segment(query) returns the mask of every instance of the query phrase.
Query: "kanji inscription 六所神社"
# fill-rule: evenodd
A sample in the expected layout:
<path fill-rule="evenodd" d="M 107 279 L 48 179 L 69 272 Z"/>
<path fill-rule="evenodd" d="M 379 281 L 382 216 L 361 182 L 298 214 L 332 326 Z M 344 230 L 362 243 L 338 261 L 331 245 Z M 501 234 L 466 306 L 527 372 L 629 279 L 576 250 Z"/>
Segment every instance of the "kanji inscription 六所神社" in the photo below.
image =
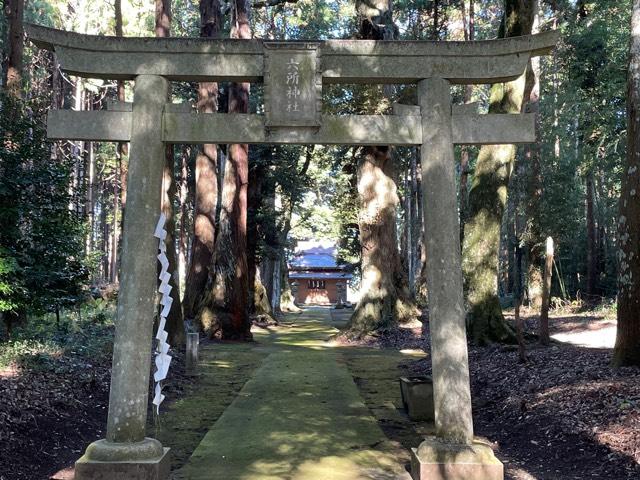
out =
<path fill-rule="evenodd" d="M 265 116 L 265 126 L 269 128 L 278 127 L 320 127 L 319 108 L 318 108 L 321 96 L 321 85 L 322 78 L 318 68 L 318 44 L 307 43 L 265 42 L 264 88 L 265 92 L 264 104 Z"/>

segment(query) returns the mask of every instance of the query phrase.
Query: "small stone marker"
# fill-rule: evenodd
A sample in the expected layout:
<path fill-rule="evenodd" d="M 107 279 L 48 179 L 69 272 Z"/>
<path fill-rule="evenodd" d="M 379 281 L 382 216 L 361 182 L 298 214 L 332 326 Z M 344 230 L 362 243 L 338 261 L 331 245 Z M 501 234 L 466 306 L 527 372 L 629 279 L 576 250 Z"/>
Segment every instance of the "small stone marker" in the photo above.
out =
<path fill-rule="evenodd" d="M 188 332 L 186 340 L 186 369 L 187 373 L 191 374 L 195 374 L 197 369 L 198 358 L 199 338 L 199 334 Z"/>
<path fill-rule="evenodd" d="M 299 284 L 298 282 L 294 282 L 290 284 L 291 292 L 293 299 L 294 305 L 297 305 L 297 296 Z"/>
<path fill-rule="evenodd" d="M 343 296 L 345 289 L 345 284 L 341 282 L 337 282 L 339 283 L 336 283 L 337 295 L 337 301 L 335 305 L 335 309 L 344 309 L 345 305 L 345 304 Z"/>

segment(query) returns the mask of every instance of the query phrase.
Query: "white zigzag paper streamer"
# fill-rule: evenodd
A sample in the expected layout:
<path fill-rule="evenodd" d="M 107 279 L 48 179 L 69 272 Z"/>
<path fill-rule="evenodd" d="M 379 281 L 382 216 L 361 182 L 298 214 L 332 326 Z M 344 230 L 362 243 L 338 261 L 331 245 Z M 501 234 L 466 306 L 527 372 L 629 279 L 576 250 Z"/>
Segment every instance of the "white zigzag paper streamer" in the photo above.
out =
<path fill-rule="evenodd" d="M 156 339 L 158 339 L 155 360 L 156 370 L 154 374 L 155 387 L 154 396 L 152 403 L 155 405 L 157 414 L 159 414 L 159 407 L 165 398 L 161 391 L 163 387 L 162 382 L 167 376 L 168 371 L 172 358 L 168 353 L 171 347 L 167 342 L 168 333 L 165 331 L 166 319 L 169 314 L 173 300 L 170 295 L 172 287 L 169 284 L 171 276 L 168 272 L 169 263 L 166 254 L 166 247 L 165 240 L 168 232 L 164 229 L 166 219 L 165 215 L 161 212 L 154 234 L 155 237 L 159 239 L 159 253 L 157 256 L 161 266 L 161 271 L 159 275 L 160 285 L 158 289 L 162 296 L 160 302 L 162 306 Z"/>

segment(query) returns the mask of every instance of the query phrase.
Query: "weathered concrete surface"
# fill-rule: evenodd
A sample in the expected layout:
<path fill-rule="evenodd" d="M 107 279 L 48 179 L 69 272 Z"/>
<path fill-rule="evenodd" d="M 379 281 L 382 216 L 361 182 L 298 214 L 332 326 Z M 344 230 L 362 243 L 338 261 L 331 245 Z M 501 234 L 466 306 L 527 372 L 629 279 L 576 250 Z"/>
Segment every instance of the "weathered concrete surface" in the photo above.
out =
<path fill-rule="evenodd" d="M 128 142 L 131 138 L 132 116 L 131 111 L 77 111 L 58 109 L 49 111 L 47 115 L 47 135 L 49 139 L 55 140 L 62 139 L 96 141 Z"/>
<path fill-rule="evenodd" d="M 421 142 L 420 117 L 398 117 L 390 115 L 361 115 L 341 116 L 323 115 L 319 129 L 281 128 L 270 131 L 265 130 L 265 117 L 260 115 L 244 114 L 179 114 L 167 113 L 164 118 L 165 140 L 171 143 L 210 143 L 214 138 L 217 143 L 233 143 L 241 141 L 245 143 L 294 144 L 379 145 L 415 145 Z"/>
<path fill-rule="evenodd" d="M 96 480 L 163 480 L 167 479 L 170 473 L 170 463 L 169 448 L 161 449 L 161 455 L 156 458 L 141 460 L 119 461 L 102 461 L 91 459 L 86 455 L 77 461 L 75 465 L 75 480 L 87 479 Z"/>
<path fill-rule="evenodd" d="M 339 116 L 323 115 L 319 129 L 307 129 L 281 128 L 266 132 L 266 116 L 247 114 L 215 114 L 177 113 L 178 107 L 170 106 L 164 114 L 164 128 L 163 139 L 170 143 L 241 143 L 257 144 L 261 143 L 286 144 L 387 145 L 406 146 L 422 144 L 421 119 L 415 115 L 363 115 Z M 91 141 L 129 141 L 131 135 L 132 113 L 125 111 L 87 111 L 53 110 L 48 113 L 47 132 L 50 139 L 69 139 Z M 452 136 L 454 144 L 514 144 L 535 142 L 535 114 L 509 115 L 490 115 L 468 114 L 452 116 Z"/>
<path fill-rule="evenodd" d="M 396 479 L 407 478 L 407 473 L 397 460 L 395 451 L 364 404 L 346 366 L 337 361 L 339 355 L 325 341 L 334 330 L 328 324 L 329 309 L 314 309 L 303 313 L 295 325 L 257 336 L 271 353 L 237 397 L 206 435 L 184 468 L 175 473 L 175 477 L 193 480 L 273 480 L 277 479 L 322 480 Z"/>
<path fill-rule="evenodd" d="M 168 91 L 168 82 L 160 77 L 142 76 L 136 79 L 132 117 L 134 128 L 131 137 L 130 160 L 127 191 L 127 208 L 125 214 L 122 248 L 122 263 L 118 303 L 106 440 L 93 442 L 79 461 L 76 476 L 76 480 L 129 478 L 154 480 L 167 472 L 168 458 L 159 441 L 145 438 L 151 354 L 153 320 L 156 309 L 156 266 L 157 240 L 153 235 L 159 212 L 164 150 L 159 126 Z"/>
<path fill-rule="evenodd" d="M 423 78 L 437 76 L 449 79 L 452 83 L 492 83 L 508 81 L 521 75 L 525 69 L 530 55 L 546 54 L 554 47 L 560 37 L 556 31 L 531 36 L 476 42 L 446 42 L 334 40 L 319 42 L 323 83 L 414 83 Z M 62 69 L 69 73 L 93 78 L 130 79 L 142 74 L 161 75 L 175 81 L 261 81 L 264 75 L 263 57 L 264 47 L 261 40 L 243 41 L 199 39 L 102 37 L 78 34 L 32 25 L 26 25 L 27 36 L 40 48 L 55 50 Z"/>
<path fill-rule="evenodd" d="M 422 113 L 423 144 L 421 152 L 424 224 L 427 235 L 425 239 L 427 256 L 427 279 L 429 303 L 436 436 L 452 443 L 471 444 L 473 437 L 473 429 L 464 306 L 455 176 L 455 162 L 452 139 L 450 83 L 442 79 L 427 79 L 418 83 L 418 100 Z"/>
<path fill-rule="evenodd" d="M 142 76 L 137 78 L 134 91 L 133 128 L 131 139 L 127 192 L 127 205 L 124 221 L 120 290 L 118 298 L 117 315 L 107 432 L 107 439 L 112 442 L 124 443 L 141 441 L 145 436 L 153 322 L 156 309 L 157 265 L 157 240 L 153 235 L 159 214 L 163 166 L 164 146 L 159 128 L 168 90 L 168 81 L 160 77 Z"/>
<path fill-rule="evenodd" d="M 504 476 L 503 465 L 494 455 L 490 446 L 479 440 L 475 440 L 471 445 L 458 445 L 442 442 L 435 437 L 427 437 L 418 449 L 412 449 L 411 472 L 413 480 L 503 480 Z"/>

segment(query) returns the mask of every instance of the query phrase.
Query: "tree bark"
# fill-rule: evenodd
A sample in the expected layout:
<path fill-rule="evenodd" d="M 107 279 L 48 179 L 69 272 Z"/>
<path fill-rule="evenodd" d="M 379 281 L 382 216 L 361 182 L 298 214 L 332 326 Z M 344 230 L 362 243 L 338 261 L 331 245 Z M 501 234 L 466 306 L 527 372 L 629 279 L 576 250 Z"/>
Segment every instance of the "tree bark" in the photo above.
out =
<path fill-rule="evenodd" d="M 597 265 L 597 229 L 596 224 L 594 203 L 595 199 L 595 190 L 593 172 L 589 171 L 586 178 L 586 204 L 587 236 L 587 277 L 586 292 L 588 296 L 588 302 L 593 302 L 596 294 L 598 270 Z"/>
<path fill-rule="evenodd" d="M 177 194 L 174 169 L 174 145 L 166 145 L 163 181 L 161 208 L 166 218 L 165 228 L 167 232 L 166 241 L 166 253 L 169 264 L 169 271 L 171 278 L 168 284 L 172 287 L 170 295 L 173 300 L 166 324 L 169 343 L 173 345 L 182 345 L 186 343 L 186 336 L 184 327 L 182 307 L 180 296 L 179 272 L 177 266 L 177 257 L 175 239 L 175 221 L 173 201 Z M 156 37 L 169 37 L 172 17 L 171 10 L 171 0 L 155 0 L 155 29 Z"/>
<path fill-rule="evenodd" d="M 128 144 L 124 142 L 117 143 L 116 174 L 114 181 L 114 201 L 113 228 L 112 267 L 112 273 L 111 282 L 118 282 L 119 278 L 119 249 L 121 241 L 122 221 L 124 218 L 124 204 L 126 200 L 126 181 L 128 148 Z M 115 35 L 119 37 L 123 37 L 122 0 L 114 0 L 115 20 Z M 125 102 L 125 82 L 120 79 L 117 83 L 117 95 L 118 101 Z"/>
<path fill-rule="evenodd" d="M 396 221 L 396 210 L 399 202 L 396 185 L 392 172 L 391 147 L 365 147 L 358 161 L 357 174 L 357 185 L 360 202 L 359 222 L 362 270 L 361 298 L 349 321 L 348 328 L 348 335 L 360 336 L 372 331 L 393 326 L 400 322 L 409 320 L 417 314 L 415 306 L 411 300 L 406 277 L 397 244 Z M 356 6 L 361 27 L 360 36 L 365 39 L 388 40 L 395 38 L 398 31 L 392 20 L 392 0 L 378 0 L 373 2 L 357 1 Z"/>
<path fill-rule="evenodd" d="M 514 329 L 505 321 L 497 293 L 498 261 L 501 222 L 507 200 L 507 193 L 509 181 L 515 159 L 516 149 L 514 145 L 482 146 L 479 154 L 474 177 L 469 196 L 469 217 L 465 229 L 463 252 L 463 270 L 469 306 L 468 327 L 470 335 L 474 342 L 481 344 L 493 341 L 514 343 L 516 341 Z M 505 11 L 501 28 L 500 37 L 510 37 L 530 34 L 533 26 L 534 15 L 537 10 L 537 1 L 525 2 L 521 0 L 505 0 Z M 522 75 L 518 80 L 504 84 L 494 84 L 491 89 L 489 113 L 520 113 L 522 108 L 526 75 Z"/>
<path fill-rule="evenodd" d="M 196 317 L 203 298 L 210 273 L 209 268 L 212 262 L 215 242 L 216 216 L 216 211 L 218 207 L 218 165 L 217 144 L 204 144 L 196 157 L 195 209 L 193 230 L 192 251 L 186 281 L 183 305 L 185 318 L 192 319 Z M 220 0 L 201 0 L 199 6 L 201 22 L 200 37 L 219 38 L 222 25 Z M 197 106 L 200 113 L 216 113 L 218 109 L 218 96 L 219 90 L 217 82 L 199 83 L 198 90 L 198 102 Z"/>
<path fill-rule="evenodd" d="M 8 30 L 8 53 L 5 70 L 6 74 L 5 83 L 5 88 L 8 93 L 16 97 L 21 97 L 21 92 L 23 65 L 24 39 L 24 0 L 5 0 L 4 7 Z"/>
<path fill-rule="evenodd" d="M 262 188 L 263 180 L 267 172 L 263 162 L 253 162 L 254 164 L 249 167 L 249 183 L 247 186 L 247 282 L 249 285 L 249 315 L 256 315 L 266 314 L 271 315 L 271 307 L 265 309 L 262 299 L 263 293 L 268 299 L 268 296 L 259 274 L 257 274 L 258 224 L 257 218 L 262 201 Z"/>
<path fill-rule="evenodd" d="M 188 225 L 188 210 L 190 209 L 189 180 L 188 182 L 189 168 L 188 162 L 190 154 L 191 147 L 183 144 L 180 156 L 181 167 L 179 195 L 180 205 L 180 217 L 178 241 L 178 267 L 180 279 L 186 279 L 186 273 L 188 253 L 188 235 L 187 231 Z M 184 311 L 184 299 L 183 301 L 183 313 Z"/>
<path fill-rule="evenodd" d="M 618 327 L 613 362 L 617 366 L 640 365 L 640 0 L 633 0 L 631 30 L 630 55 L 627 90 L 627 157 L 622 176 L 622 189 L 619 207 L 618 230 L 619 245 L 618 250 L 618 300 L 617 313 Z"/>
<path fill-rule="evenodd" d="M 212 336 L 220 332 L 223 339 L 246 340 L 253 339 L 250 331 L 251 323 L 248 310 L 249 294 L 247 256 L 247 195 L 248 173 L 248 145 L 244 144 L 229 145 L 225 167 L 220 226 L 215 243 L 215 251 L 212 262 L 213 267 L 209 275 L 211 288 L 206 292 L 205 306 L 198 316 L 201 324 Z M 250 20 L 250 2 L 246 0 L 235 0 L 232 6 L 231 27 L 231 38 L 244 39 L 251 39 Z M 250 84 L 246 83 L 231 83 L 229 91 L 228 113 L 248 113 Z"/>

